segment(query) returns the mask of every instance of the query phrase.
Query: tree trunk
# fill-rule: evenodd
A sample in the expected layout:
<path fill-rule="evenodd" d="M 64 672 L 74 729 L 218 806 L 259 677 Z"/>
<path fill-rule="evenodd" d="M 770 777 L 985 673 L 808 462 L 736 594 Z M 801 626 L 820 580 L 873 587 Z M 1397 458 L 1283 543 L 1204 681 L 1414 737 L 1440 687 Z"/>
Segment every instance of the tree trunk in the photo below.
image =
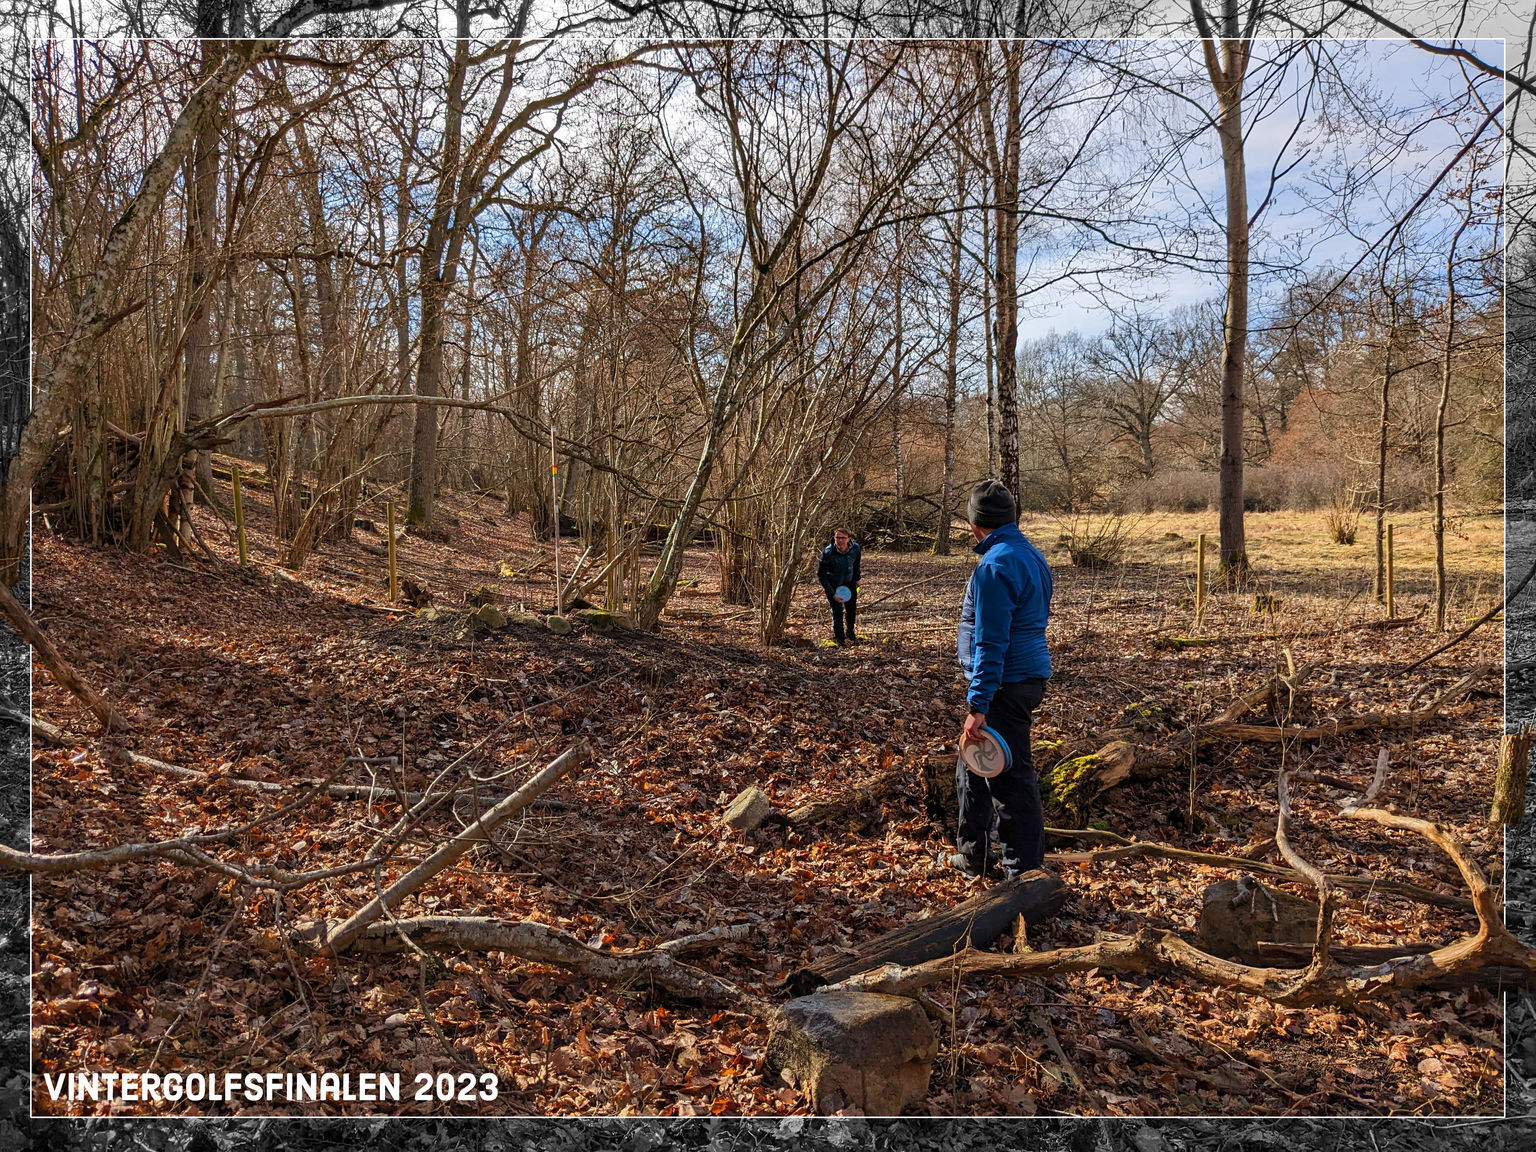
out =
<path fill-rule="evenodd" d="M 999 479 L 1021 503 L 1017 388 L 1018 300 L 1017 294 L 1018 214 L 1021 140 L 1020 77 L 1023 45 L 1015 43 L 1000 45 L 1004 63 L 1005 132 L 998 157 L 1000 166 L 994 175 L 996 247 L 995 259 L 996 311 L 994 322 L 997 381 Z"/>
<path fill-rule="evenodd" d="M 1243 87 L 1251 43 L 1228 38 L 1219 43 L 1207 38 L 1202 42 L 1209 73 L 1218 99 L 1218 127 L 1225 181 L 1226 221 L 1227 297 L 1223 334 L 1220 473 L 1219 492 L 1220 572 L 1240 580 L 1247 568 L 1244 515 L 1244 377 L 1248 316 L 1249 232 L 1242 116 Z M 1229 3 L 1224 31 L 1229 38 L 1236 35 L 1236 9 Z"/>
<path fill-rule="evenodd" d="M 295 145 L 302 168 L 299 185 L 316 257 L 314 261 L 315 297 L 321 338 L 319 384 L 321 398 L 337 398 L 344 394 L 346 353 L 334 282 L 333 247 L 319 185 L 318 164 L 301 121 L 294 126 Z M 333 515 L 320 514 L 322 522 L 316 525 L 315 534 L 334 539 L 351 539 L 355 497 L 350 501 L 345 481 L 340 489 L 323 497 L 328 507 L 338 509 Z M 345 478 L 356 464 L 349 445 L 337 444 L 333 448 L 338 478 Z M 319 483 L 326 488 L 337 477 L 325 470 L 319 475 Z M 332 435 L 349 435 L 344 421 L 341 432 Z"/>
<path fill-rule="evenodd" d="M 635 615 L 638 629 L 653 630 L 675 589 L 687 546 L 692 538 L 694 522 L 703 499 L 719 454 L 732 384 L 723 381 L 717 392 L 704 442 L 694 474 L 678 512 L 671 524 L 656 566 L 644 590 L 637 598 Z"/>
<path fill-rule="evenodd" d="M 988 451 L 986 476 L 995 478 L 998 474 L 998 449 L 996 419 L 996 398 L 995 355 L 993 321 L 992 276 L 990 267 L 983 267 L 982 284 L 982 316 L 984 332 L 985 358 L 985 402 Z M 991 245 L 991 233 L 990 214 L 985 208 L 982 212 L 983 245 L 982 250 L 990 259 Z"/>
<path fill-rule="evenodd" d="M 946 339 L 945 388 L 944 457 L 937 528 L 933 550 L 936 555 L 950 555 L 955 452 L 954 446 L 958 388 L 958 358 L 961 286 L 961 261 L 963 250 L 961 217 L 957 216 L 954 221 L 948 276 L 948 326 Z M 962 161 L 958 179 L 961 202 L 964 198 L 966 172 Z"/>
<path fill-rule="evenodd" d="M 419 337 L 416 394 L 424 398 L 440 396 L 444 351 L 446 297 L 454 277 L 455 240 L 464 226 L 455 211 L 460 189 L 460 157 L 464 110 L 464 86 L 469 57 L 468 41 L 459 38 L 455 44 L 449 79 L 439 181 L 431 218 L 419 260 Z M 438 471 L 437 460 L 438 420 L 436 405 L 419 403 L 416 408 L 408 486 L 407 524 L 432 525 Z"/>
<path fill-rule="evenodd" d="M 904 336 L 903 280 L 902 267 L 904 253 L 898 229 L 895 278 L 894 323 L 894 351 L 892 385 L 892 414 L 895 503 L 894 525 L 898 548 L 905 533 L 906 471 L 902 436 L 901 407 L 904 384 L 903 372 Z"/>
<path fill-rule="evenodd" d="M 1522 727 L 1518 733 L 1505 733 L 1502 738 L 1498 760 L 1494 794 L 1489 823 L 1494 825 L 1517 826 L 1525 819 L 1529 752 L 1535 734 L 1530 728 Z"/>
<path fill-rule="evenodd" d="M 210 416 L 214 389 L 212 325 L 209 304 L 212 297 L 215 232 L 219 180 L 221 127 L 220 102 L 209 103 L 200 119 L 189 159 L 189 194 L 187 198 L 187 244 L 189 255 L 188 306 L 190 310 L 185 356 L 186 372 L 186 402 L 184 408 L 186 423 L 196 425 Z M 207 450 L 192 453 L 182 464 L 182 504 L 189 511 L 196 498 L 196 487 L 212 491 L 211 454 Z M 200 42 L 199 79 L 204 79 L 217 71 L 218 50 L 213 42 Z M 190 544 L 190 524 L 183 540 Z"/>
<path fill-rule="evenodd" d="M 1436 591 L 1435 596 L 1437 633 L 1445 631 L 1447 606 L 1447 588 L 1444 541 L 1445 531 L 1445 442 L 1446 420 L 1451 389 L 1457 314 L 1455 274 L 1456 251 L 1462 235 L 1469 226 L 1474 191 L 1470 175 L 1467 191 L 1467 211 L 1452 238 L 1446 261 L 1447 313 L 1441 386 L 1436 413 L 1434 454 L 1434 528 Z"/>
<path fill-rule="evenodd" d="M 1373 589 L 1376 601 L 1385 603 L 1385 539 L 1384 518 L 1385 514 L 1390 402 L 1390 387 L 1393 375 L 1392 354 L 1396 336 L 1396 310 L 1394 301 L 1386 344 L 1385 363 L 1381 380 L 1378 431 L 1377 478 L 1374 525 L 1376 568 Z"/>

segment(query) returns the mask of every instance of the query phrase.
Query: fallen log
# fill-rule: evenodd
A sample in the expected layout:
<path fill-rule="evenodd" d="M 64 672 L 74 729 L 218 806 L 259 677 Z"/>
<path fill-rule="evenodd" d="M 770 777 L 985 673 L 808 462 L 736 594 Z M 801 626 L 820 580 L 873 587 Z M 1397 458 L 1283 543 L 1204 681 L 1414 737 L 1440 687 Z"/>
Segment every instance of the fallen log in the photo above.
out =
<path fill-rule="evenodd" d="M 1494 965 L 1430 981 L 1422 986 L 1435 990 L 1453 990 L 1473 986 L 1497 990 L 1517 987 L 1536 988 L 1536 974 L 1519 968 Z M 1434 951 L 1434 944 L 1405 942 L 1391 945 L 1335 946 L 1329 952 L 1339 963 L 1351 966 L 1368 967 L 1386 964 L 1397 958 L 1420 956 Z M 1312 961 L 1313 947 L 1304 945 L 1260 942 L 1258 946 L 1259 959 L 1278 967 L 1292 966 L 1302 968 Z"/>
<path fill-rule="evenodd" d="M 1238 721 L 1249 712 L 1264 709 L 1279 721 L 1296 714 L 1303 700 L 1301 685 L 1315 669 L 1315 665 L 1307 664 L 1287 674 L 1277 674 L 1264 684 L 1240 696 L 1210 723 L 1216 724 Z"/>
<path fill-rule="evenodd" d="M 997 885 L 951 909 L 898 928 L 857 947 L 851 954 L 833 954 L 791 973 L 785 985 L 798 997 L 824 985 L 841 983 L 858 974 L 889 965 L 906 966 L 949 956 L 962 949 L 985 947 L 1010 928 L 1021 915 L 1027 924 L 1036 924 L 1058 911 L 1067 893 L 1061 880 L 1048 872 L 1033 871 Z"/>
<path fill-rule="evenodd" d="M 871 809 L 888 796 L 911 782 L 910 769 L 898 768 L 886 771 L 869 783 L 854 788 L 829 800 L 815 801 L 798 807 L 785 814 L 785 818 L 792 829 L 805 829 Z"/>
<path fill-rule="evenodd" d="M 1170 972 L 1293 1007 L 1324 1003 L 1351 1003 L 1374 999 L 1394 990 L 1448 986 L 1477 977 L 1479 972 L 1495 970 L 1506 986 L 1536 986 L 1536 954 L 1521 956 L 1502 944 L 1494 956 L 1470 946 L 1472 938 L 1428 952 L 1398 956 L 1381 963 L 1347 967 L 1335 962 L 1319 974 L 1307 968 L 1251 966 L 1206 954 L 1170 930 L 1143 929 L 1132 937 L 1103 940 L 1090 945 L 1019 954 L 968 951 L 909 967 L 893 964 L 846 978 L 834 988 L 911 996 L 931 985 L 987 975 L 1038 978 L 1097 969 L 1132 974 Z"/>
<path fill-rule="evenodd" d="M 1430 951 L 1396 956 L 1375 964 L 1347 965 L 1331 952 L 1329 905 L 1331 882 L 1310 865 L 1300 870 L 1316 881 L 1322 906 L 1317 923 L 1317 941 L 1304 968 L 1262 967 L 1223 959 L 1197 948 L 1172 930 L 1144 928 L 1131 937 L 1107 938 L 1090 945 L 1023 954 L 996 954 L 969 949 L 911 966 L 894 963 L 843 978 L 835 988 L 911 996 L 928 986 L 970 975 L 1045 976 L 1096 969 L 1137 974 L 1163 970 L 1295 1008 L 1320 1003 L 1352 1003 L 1379 998 L 1386 993 L 1479 978 L 1481 973 L 1497 969 L 1499 981 L 1536 988 L 1536 951 L 1513 936 L 1502 923 L 1496 895 L 1484 874 L 1455 837 L 1431 822 L 1381 809 L 1346 806 L 1339 815 L 1417 833 L 1450 855 L 1468 888 L 1478 920 L 1477 932 Z M 1282 773 L 1280 784 L 1281 823 L 1277 828 L 1277 842 L 1282 839 L 1288 802 L 1287 779 Z"/>
<path fill-rule="evenodd" d="M 1280 630 L 1278 638 L 1283 640 L 1327 638 L 1356 631 L 1385 631 L 1408 627 L 1421 620 L 1422 612 L 1409 617 L 1397 617 L 1368 621 L 1333 629 L 1317 629 L 1292 632 Z M 1154 649 L 1175 650 L 1186 648 L 1214 646 L 1247 641 L 1272 641 L 1277 638 L 1277 632 L 1260 632 L 1256 633 L 1239 633 L 1210 637 L 1163 636 L 1154 638 L 1151 645 Z"/>
<path fill-rule="evenodd" d="M 1113 742 L 1091 754 L 1065 759 L 1041 776 L 1042 790 L 1075 798 L 1077 808 L 1081 808 L 1097 794 L 1127 779 L 1148 777 L 1188 765 L 1192 756 L 1210 747 L 1231 743 L 1290 744 L 1318 742 L 1362 731 L 1392 731 L 1416 728 L 1434 721 L 1443 708 L 1469 693 L 1473 687 L 1499 667 L 1491 664 L 1476 667 L 1420 709 L 1401 712 L 1374 712 L 1336 718 L 1311 725 L 1261 725 L 1219 720 L 1187 728 L 1165 744 L 1156 748 L 1134 747 L 1127 765 L 1124 741 Z"/>

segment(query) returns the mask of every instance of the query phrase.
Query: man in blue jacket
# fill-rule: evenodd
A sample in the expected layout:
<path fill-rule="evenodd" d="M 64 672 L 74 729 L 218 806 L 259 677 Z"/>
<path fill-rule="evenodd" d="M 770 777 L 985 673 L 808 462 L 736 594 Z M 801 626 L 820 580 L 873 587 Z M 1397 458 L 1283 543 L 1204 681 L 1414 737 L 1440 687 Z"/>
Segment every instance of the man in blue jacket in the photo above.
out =
<path fill-rule="evenodd" d="M 979 876 L 987 871 L 993 800 L 998 801 L 1002 870 L 1007 876 L 1042 867 L 1044 852 L 1044 818 L 1030 748 L 1031 715 L 1041 702 L 1052 668 L 1045 635 L 1053 587 L 1049 563 L 1018 527 L 1016 502 L 1005 485 L 991 479 L 975 486 L 970 495 L 968 515 L 980 560 L 966 590 L 958 636 L 958 660 L 969 678 L 968 711 L 963 737 L 974 737 L 984 725 L 997 732 L 1010 748 L 1012 765 L 991 779 L 975 776 L 962 765 L 956 770 L 959 811 L 956 852 L 949 862 L 966 875 Z"/>
<path fill-rule="evenodd" d="M 832 616 L 834 639 L 839 646 L 856 642 L 855 625 L 858 586 L 860 578 L 861 548 L 848 531 L 839 527 L 834 534 L 833 541 L 821 554 L 818 569 L 818 580 L 827 596 Z M 848 589 L 851 594 L 846 602 L 837 599 L 835 593 L 840 586 Z"/>

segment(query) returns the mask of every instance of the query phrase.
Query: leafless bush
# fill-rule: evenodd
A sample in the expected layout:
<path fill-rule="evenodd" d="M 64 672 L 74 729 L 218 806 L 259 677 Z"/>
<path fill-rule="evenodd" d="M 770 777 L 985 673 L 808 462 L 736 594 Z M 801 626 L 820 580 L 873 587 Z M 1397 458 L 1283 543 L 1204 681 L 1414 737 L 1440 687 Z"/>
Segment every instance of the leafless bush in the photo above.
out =
<path fill-rule="evenodd" d="M 1062 522 L 1062 539 L 1074 567 L 1097 569 L 1117 566 L 1123 563 L 1132 540 L 1137 520 L 1118 513 L 1083 514 Z"/>
<path fill-rule="evenodd" d="M 1330 537 L 1335 543 L 1343 545 L 1354 545 L 1356 538 L 1361 512 L 1358 496 L 1346 490 L 1339 490 L 1334 496 L 1326 512 L 1326 522 Z"/>

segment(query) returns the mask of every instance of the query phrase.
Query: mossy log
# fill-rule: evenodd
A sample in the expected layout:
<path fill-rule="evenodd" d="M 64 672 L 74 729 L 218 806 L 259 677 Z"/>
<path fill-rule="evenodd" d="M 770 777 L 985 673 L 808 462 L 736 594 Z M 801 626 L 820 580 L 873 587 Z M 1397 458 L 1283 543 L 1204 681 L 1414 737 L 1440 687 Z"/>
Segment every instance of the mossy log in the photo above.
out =
<path fill-rule="evenodd" d="M 1107 744 L 1095 752 L 1065 759 L 1040 774 L 1040 787 L 1043 803 L 1063 811 L 1078 822 L 1084 818 L 1092 800 L 1103 791 L 1128 778 L 1136 764 L 1136 748 L 1127 741 L 1118 740 Z"/>

